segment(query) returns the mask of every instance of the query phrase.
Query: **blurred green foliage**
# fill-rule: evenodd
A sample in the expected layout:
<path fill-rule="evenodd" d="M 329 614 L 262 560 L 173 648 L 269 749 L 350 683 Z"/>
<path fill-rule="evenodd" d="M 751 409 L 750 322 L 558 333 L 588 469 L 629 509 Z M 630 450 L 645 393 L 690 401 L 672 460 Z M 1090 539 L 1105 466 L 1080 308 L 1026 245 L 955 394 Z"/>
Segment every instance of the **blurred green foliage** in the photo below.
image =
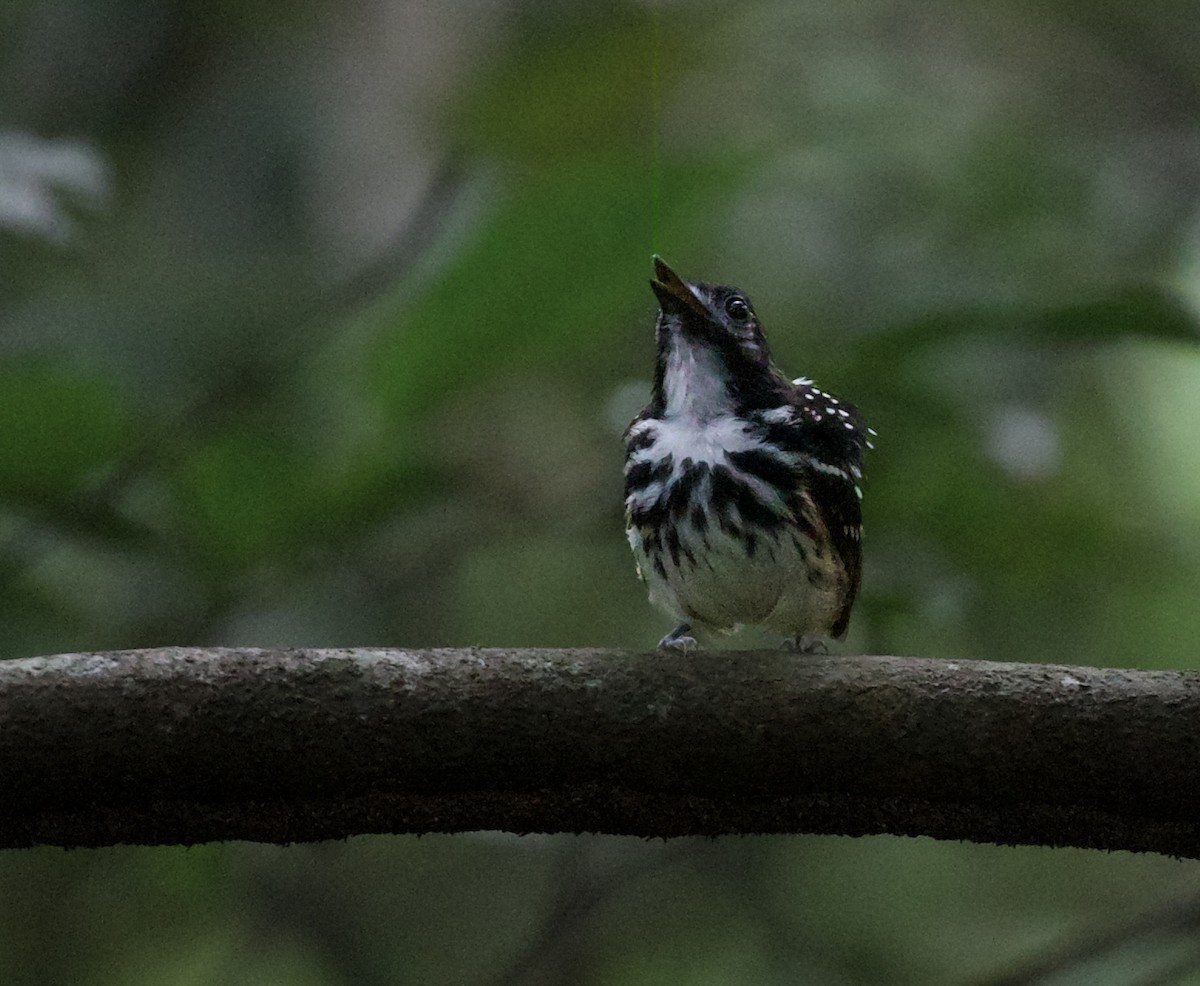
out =
<path fill-rule="evenodd" d="M 207 5 L 12 0 L 0 23 L 0 657 L 158 644 L 651 645 L 666 625 L 646 604 L 621 533 L 619 433 L 647 394 L 653 349 L 649 254 L 660 252 L 689 277 L 739 284 L 753 295 L 782 366 L 858 403 L 879 436 L 865 482 L 866 576 L 848 647 L 870 652 L 1187 668 L 1200 635 L 1200 506 L 1197 199 L 1200 186 L 1200 24 L 1186 5 L 885 3 L 520 5 L 281 2 Z M 677 843 L 481 835 L 432 839 L 353 839 L 348 845 L 5 853 L 0 861 L 0 968 L 5 982 L 41 983 L 967 983 L 1198 879 L 1195 865 L 1169 860 L 874 839 L 751 839 Z M 1180 941 L 1165 937 L 1100 958 L 1054 982 L 1128 984 L 1174 957 Z"/>
<path fill-rule="evenodd" d="M 119 393 L 103 376 L 88 376 L 72 367 L 15 359 L 0 367 L 0 433 L 5 436 L 5 455 L 0 461 L 0 484 L 14 500 L 32 505 L 67 496 L 91 474 L 130 451 L 130 422 Z"/>

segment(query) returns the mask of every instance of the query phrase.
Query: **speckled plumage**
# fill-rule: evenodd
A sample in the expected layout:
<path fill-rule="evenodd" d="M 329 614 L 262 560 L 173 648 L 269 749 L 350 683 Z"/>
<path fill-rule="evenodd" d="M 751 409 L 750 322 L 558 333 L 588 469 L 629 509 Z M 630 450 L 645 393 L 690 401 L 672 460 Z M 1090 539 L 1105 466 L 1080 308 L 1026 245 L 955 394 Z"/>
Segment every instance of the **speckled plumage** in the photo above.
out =
<path fill-rule="evenodd" d="M 656 279 L 651 282 L 661 306 L 656 326 L 657 358 L 652 400 L 626 431 L 625 499 L 627 536 L 652 601 L 681 622 L 659 645 L 686 649 L 696 644 L 691 632 L 711 633 L 755 623 L 796 642 L 845 634 L 861 574 L 861 461 L 871 433 L 854 407 L 822 391 L 808 379 L 789 380 L 774 366 L 756 315 L 744 294 L 731 287 L 685 283 L 655 257 Z"/>

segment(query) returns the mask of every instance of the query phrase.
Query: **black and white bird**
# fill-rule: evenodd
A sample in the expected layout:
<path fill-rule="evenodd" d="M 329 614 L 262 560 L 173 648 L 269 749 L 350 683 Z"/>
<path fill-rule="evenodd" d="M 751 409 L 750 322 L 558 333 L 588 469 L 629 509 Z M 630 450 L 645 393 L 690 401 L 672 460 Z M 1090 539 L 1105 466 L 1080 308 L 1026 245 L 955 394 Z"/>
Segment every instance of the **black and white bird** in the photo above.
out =
<path fill-rule="evenodd" d="M 657 354 L 651 402 L 626 430 L 625 499 L 627 536 L 651 600 L 680 622 L 659 642 L 659 649 L 691 650 L 704 636 L 754 624 L 785 637 L 784 645 L 803 650 L 819 649 L 822 637 L 842 638 L 861 579 L 861 481 L 863 456 L 873 434 L 854 407 L 820 390 L 809 379 L 790 380 L 773 364 L 758 317 L 746 295 L 733 287 L 685 282 L 657 256 L 651 285 L 661 305 L 656 324 Z"/>

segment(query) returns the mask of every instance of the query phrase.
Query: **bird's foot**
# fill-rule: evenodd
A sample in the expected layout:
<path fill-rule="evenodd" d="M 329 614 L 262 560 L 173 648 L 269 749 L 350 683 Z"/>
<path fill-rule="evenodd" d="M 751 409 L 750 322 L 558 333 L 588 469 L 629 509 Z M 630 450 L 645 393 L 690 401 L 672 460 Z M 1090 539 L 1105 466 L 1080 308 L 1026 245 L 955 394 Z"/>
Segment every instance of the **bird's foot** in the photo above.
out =
<path fill-rule="evenodd" d="M 695 637 L 689 635 L 692 629 L 691 625 L 684 623 L 676 627 L 659 641 L 657 648 L 659 652 L 676 652 L 686 654 L 698 648 L 698 643 Z"/>
<path fill-rule="evenodd" d="M 803 654 L 828 654 L 828 649 L 824 640 L 818 636 L 797 635 L 796 637 L 788 638 L 782 642 L 781 648 L 786 651 Z"/>

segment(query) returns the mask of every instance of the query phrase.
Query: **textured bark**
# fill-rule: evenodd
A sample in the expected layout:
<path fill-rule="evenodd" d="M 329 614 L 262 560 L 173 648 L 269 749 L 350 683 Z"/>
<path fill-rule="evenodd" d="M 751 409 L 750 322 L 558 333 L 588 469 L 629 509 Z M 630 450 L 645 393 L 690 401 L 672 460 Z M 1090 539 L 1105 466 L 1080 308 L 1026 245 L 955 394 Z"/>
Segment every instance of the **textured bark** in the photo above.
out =
<path fill-rule="evenodd" d="M 1200 858 L 1200 674 L 884 657 L 813 657 L 776 653 L 702 654 L 686 657 L 589 650 L 214 650 L 167 648 L 0 661 L 0 846 L 195 843 L 226 838 L 288 843 L 368 833 L 502 829 L 517 832 L 602 832 L 664 837 L 724 833 L 891 833 L 996 842 L 1143 850 Z"/>

